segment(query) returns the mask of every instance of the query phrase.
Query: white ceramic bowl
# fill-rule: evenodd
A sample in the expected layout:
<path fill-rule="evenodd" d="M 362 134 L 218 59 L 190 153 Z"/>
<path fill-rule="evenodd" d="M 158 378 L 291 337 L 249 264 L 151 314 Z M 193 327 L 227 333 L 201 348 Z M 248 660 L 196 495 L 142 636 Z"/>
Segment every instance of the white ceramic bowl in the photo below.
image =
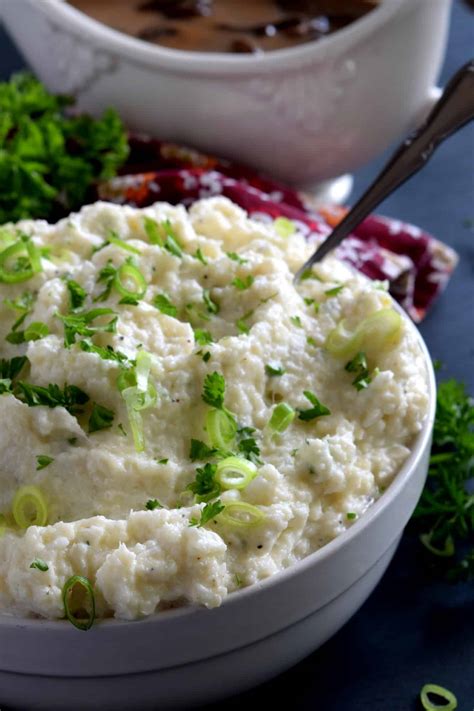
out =
<path fill-rule="evenodd" d="M 53 90 L 77 94 L 80 107 L 95 113 L 110 105 L 116 107 L 130 128 L 169 140 L 173 139 L 252 165 L 274 177 L 305 188 L 354 169 L 367 162 L 422 119 L 437 95 L 433 88 L 444 53 L 451 0 L 384 0 L 379 8 L 324 40 L 259 56 L 186 52 L 152 45 L 113 30 L 93 20 L 61 0 L 2 0 L 0 10 L 7 28 L 35 72 Z"/>
<path fill-rule="evenodd" d="M 67 622 L 0 617 L 0 704 L 22 709 L 99 710 L 186 708 L 248 689 L 287 669 L 319 646 L 339 629 L 364 602 L 382 576 L 395 551 L 403 530 L 418 500 L 426 478 L 435 408 L 435 385 L 431 359 L 415 326 L 407 319 L 405 324 L 415 332 L 425 357 L 429 381 L 429 412 L 408 459 L 388 489 L 360 520 L 335 540 L 288 569 L 256 585 L 231 594 L 221 607 L 211 610 L 190 607 L 166 611 L 139 622 L 101 621 L 86 633 L 78 631 Z"/>

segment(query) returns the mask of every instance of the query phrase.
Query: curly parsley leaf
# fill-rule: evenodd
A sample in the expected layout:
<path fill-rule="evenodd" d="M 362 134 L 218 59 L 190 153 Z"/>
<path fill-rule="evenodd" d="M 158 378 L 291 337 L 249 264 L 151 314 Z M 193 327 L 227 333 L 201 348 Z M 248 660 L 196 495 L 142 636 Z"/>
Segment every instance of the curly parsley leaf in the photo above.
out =
<path fill-rule="evenodd" d="M 70 279 L 66 281 L 66 284 L 69 294 L 71 310 L 73 311 L 82 307 L 87 297 L 87 293 L 83 287 L 77 282 L 74 280 Z"/>
<path fill-rule="evenodd" d="M 331 414 L 329 409 L 319 401 L 315 394 L 310 391 L 304 391 L 303 394 L 309 401 L 314 407 L 307 409 L 303 409 L 297 408 L 299 420 L 307 421 L 323 416 Z"/>
<path fill-rule="evenodd" d="M 191 439 L 191 443 L 189 456 L 192 461 L 201 461 L 211 457 L 215 456 L 217 451 L 215 448 L 211 448 L 206 444 L 200 440 Z"/>
<path fill-rule="evenodd" d="M 45 406 L 51 408 L 62 406 L 72 415 L 82 414 L 83 410 L 82 405 L 86 404 L 89 400 L 89 396 L 77 386 L 66 384 L 62 390 L 57 384 L 50 384 L 46 387 L 35 385 L 22 381 L 18 381 L 15 390 L 15 395 L 21 400 L 31 407 L 40 406 Z"/>
<path fill-rule="evenodd" d="M 225 379 L 219 372 L 215 372 L 206 375 L 203 388 L 202 398 L 205 403 L 217 409 L 222 409 L 224 405 L 225 389 Z"/>
<path fill-rule="evenodd" d="M 204 467 L 196 469 L 196 477 L 194 481 L 189 484 L 186 488 L 194 494 L 197 501 L 202 502 L 207 501 L 218 496 L 221 490 L 219 483 L 215 480 L 215 476 L 217 467 L 215 464 L 206 463 Z"/>
<path fill-rule="evenodd" d="M 146 505 L 146 509 L 152 511 L 156 509 L 160 509 L 164 508 L 162 504 L 156 499 L 151 499 L 147 501 Z"/>
<path fill-rule="evenodd" d="M 200 519 L 192 518 L 191 517 L 189 526 L 195 526 L 199 527 L 203 526 L 216 517 L 223 511 L 225 507 L 220 500 L 216 500 L 218 501 L 207 503 L 201 511 Z"/>
<path fill-rule="evenodd" d="M 98 120 L 82 115 L 65 115 L 64 110 L 72 101 L 69 97 L 51 95 L 39 81 L 29 74 L 21 73 L 13 76 L 9 82 L 0 83 L 0 224 L 25 218 L 52 219 L 77 209 L 93 195 L 96 181 L 113 177 L 128 155 L 128 139 L 123 125 L 115 110 L 107 110 Z"/>
<path fill-rule="evenodd" d="M 112 309 L 106 308 L 97 308 L 90 311 L 65 315 L 58 313 L 55 315 L 64 323 L 64 343 L 66 347 L 70 347 L 75 341 L 76 335 L 89 337 L 98 332 L 104 332 L 115 333 L 116 329 L 117 317 Z M 104 325 L 91 325 L 96 318 L 106 315 L 113 315 L 114 317 Z"/>

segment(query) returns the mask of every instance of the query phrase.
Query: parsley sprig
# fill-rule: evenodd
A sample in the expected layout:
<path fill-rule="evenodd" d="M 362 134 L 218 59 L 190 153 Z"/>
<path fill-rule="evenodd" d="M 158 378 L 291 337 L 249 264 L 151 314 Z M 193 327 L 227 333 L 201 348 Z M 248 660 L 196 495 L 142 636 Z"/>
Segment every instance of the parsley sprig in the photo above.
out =
<path fill-rule="evenodd" d="M 39 81 L 29 74 L 21 73 L 13 76 L 9 82 L 0 83 L 0 224 L 27 218 L 54 218 L 78 208 L 87 201 L 96 181 L 113 177 L 128 155 L 128 141 L 122 122 L 115 111 L 109 109 L 97 120 L 85 115 L 66 115 L 65 108 L 73 102 L 69 97 L 51 95 Z"/>

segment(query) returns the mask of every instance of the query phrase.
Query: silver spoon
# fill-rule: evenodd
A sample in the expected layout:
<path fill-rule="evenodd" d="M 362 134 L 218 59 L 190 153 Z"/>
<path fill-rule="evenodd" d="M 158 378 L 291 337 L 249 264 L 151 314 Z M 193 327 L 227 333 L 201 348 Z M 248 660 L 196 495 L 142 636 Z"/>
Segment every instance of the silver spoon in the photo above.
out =
<path fill-rule="evenodd" d="M 426 164 L 439 144 L 474 118 L 474 59 L 466 64 L 451 78 L 439 100 L 435 105 L 424 124 L 404 141 L 371 185 L 334 230 L 318 247 L 314 253 L 295 274 L 294 283 L 298 282 L 304 272 L 320 261 L 346 237 L 373 211 L 376 206 Z"/>

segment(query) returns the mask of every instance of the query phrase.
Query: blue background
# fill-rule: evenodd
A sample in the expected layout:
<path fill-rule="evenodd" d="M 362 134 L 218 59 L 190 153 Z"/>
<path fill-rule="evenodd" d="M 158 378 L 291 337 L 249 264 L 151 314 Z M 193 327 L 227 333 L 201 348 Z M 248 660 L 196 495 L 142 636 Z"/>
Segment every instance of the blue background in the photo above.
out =
<path fill-rule="evenodd" d="M 225 702 L 227 711 L 240 710 L 242 705 L 271 706 L 288 705 L 291 709 L 319 711 L 408 711 L 420 708 L 416 698 L 423 683 L 434 682 L 450 688 L 458 697 L 460 711 L 474 711 L 474 583 L 452 586 L 427 580 L 419 565 L 419 544 L 412 534 L 406 532 L 396 556 L 382 582 L 371 597 L 346 626 L 319 650 L 288 672 L 258 689 Z M 474 393 L 474 319 L 473 314 L 474 236 L 474 130 L 472 124 L 441 146 L 428 166 L 382 205 L 380 212 L 419 225 L 455 248 L 461 260 L 446 291 L 420 327 L 433 357 L 442 360 L 441 379 L 453 376 L 466 382 L 470 393 Z M 454 4 L 448 49 L 439 84 L 443 84 L 474 52 L 474 14 L 457 0 Z M 24 63 L 0 27 L 0 79 L 7 79 L 11 72 L 24 67 Z M 371 182 L 387 156 L 357 172 L 353 199 Z"/>

